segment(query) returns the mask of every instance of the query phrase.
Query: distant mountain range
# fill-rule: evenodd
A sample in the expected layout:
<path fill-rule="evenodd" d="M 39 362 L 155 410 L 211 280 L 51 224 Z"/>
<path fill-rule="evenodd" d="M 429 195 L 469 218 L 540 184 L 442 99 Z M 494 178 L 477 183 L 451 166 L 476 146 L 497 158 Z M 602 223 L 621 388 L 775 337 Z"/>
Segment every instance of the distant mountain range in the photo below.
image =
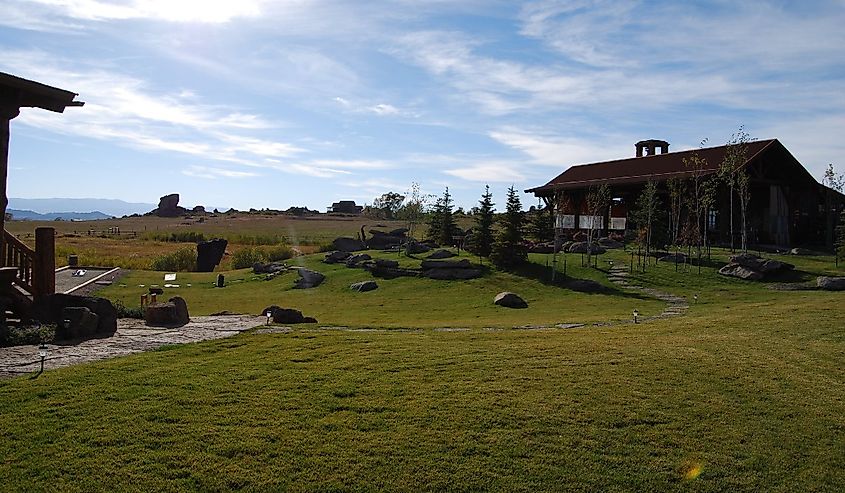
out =
<path fill-rule="evenodd" d="M 9 198 L 8 212 L 12 212 L 11 208 L 23 213 L 30 212 L 45 215 L 47 219 L 55 219 L 56 215 L 77 214 L 100 214 L 100 217 L 88 217 L 88 219 L 99 219 L 111 217 L 120 217 L 137 213 L 143 214 L 156 208 L 157 204 L 145 203 L 133 203 L 115 199 L 62 198 L 27 199 L 19 198 Z M 56 211 L 76 211 L 71 213 L 67 212 L 53 212 Z M 14 216 L 20 220 L 24 217 Z"/>
<path fill-rule="evenodd" d="M 7 209 L 6 213 L 11 214 L 13 220 L 27 220 L 44 221 L 63 220 L 67 221 L 74 220 L 90 220 L 109 219 L 114 217 L 98 211 L 88 212 L 59 212 L 39 213 L 29 210 Z"/>

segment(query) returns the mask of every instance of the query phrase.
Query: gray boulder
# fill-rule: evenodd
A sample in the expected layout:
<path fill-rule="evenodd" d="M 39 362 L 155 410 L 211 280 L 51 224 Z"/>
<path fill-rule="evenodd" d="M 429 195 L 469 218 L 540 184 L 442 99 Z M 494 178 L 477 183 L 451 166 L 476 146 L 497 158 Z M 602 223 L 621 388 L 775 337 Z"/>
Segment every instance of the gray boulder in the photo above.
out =
<path fill-rule="evenodd" d="M 373 259 L 370 255 L 365 253 L 357 254 L 349 256 L 346 260 L 345 263 L 347 267 L 356 267 L 362 262 Z"/>
<path fill-rule="evenodd" d="M 98 337 L 109 336 L 115 333 L 117 329 L 117 311 L 109 300 L 96 297 L 85 297 L 58 293 L 37 298 L 32 305 L 30 315 L 34 320 L 59 326 L 67 319 L 63 314 L 63 310 L 67 307 L 84 307 L 98 316 L 96 333 Z"/>
<path fill-rule="evenodd" d="M 377 268 L 386 268 L 390 269 L 399 267 L 399 262 L 395 260 L 387 259 L 376 259 L 374 262 L 374 266 Z"/>
<path fill-rule="evenodd" d="M 731 256 L 730 262 L 764 274 L 777 271 L 794 269 L 794 265 L 776 260 L 770 259 L 765 259 L 752 254 L 740 254 Z"/>
<path fill-rule="evenodd" d="M 372 236 L 366 240 L 367 245 L 370 249 L 381 250 L 388 249 L 399 246 L 407 239 L 405 235 L 394 235 L 375 230 L 371 230 L 370 232 Z"/>
<path fill-rule="evenodd" d="M 333 248 L 338 251 L 351 252 L 366 250 L 367 246 L 359 240 L 349 237 L 337 237 L 332 243 Z"/>
<path fill-rule="evenodd" d="M 325 277 L 323 274 L 315 271 L 300 267 L 296 269 L 300 278 L 295 281 L 294 287 L 298 289 L 306 289 L 316 287 L 324 281 Z"/>
<path fill-rule="evenodd" d="M 182 327 L 190 321 L 186 301 L 182 298 L 177 296 L 172 298 L 165 303 L 157 303 L 149 305 L 145 308 L 144 315 L 145 324 L 149 326 L 168 327 Z"/>
<path fill-rule="evenodd" d="M 415 254 L 426 253 L 432 249 L 429 245 L 412 240 L 410 240 L 402 248 L 410 254 Z"/>
<path fill-rule="evenodd" d="M 817 287 L 824 290 L 837 291 L 841 291 L 845 290 L 845 277 L 833 277 L 821 276 L 817 278 Z"/>
<path fill-rule="evenodd" d="M 89 309 L 85 307 L 69 307 L 62 308 L 62 322 L 57 325 L 56 337 L 60 340 L 77 339 L 87 339 L 95 336 L 96 334 L 99 322 L 99 317 Z"/>
<path fill-rule="evenodd" d="M 374 290 L 378 288 L 377 282 L 370 280 L 364 281 L 351 284 L 350 287 L 351 290 L 359 292 L 365 292 Z"/>
<path fill-rule="evenodd" d="M 256 274 L 277 274 L 284 271 L 288 269 L 287 264 L 281 261 L 276 262 L 266 263 L 267 264 L 258 262 L 253 265 L 253 272 Z"/>
<path fill-rule="evenodd" d="M 334 251 L 327 254 L 322 262 L 329 264 L 333 264 L 345 261 L 351 254 L 346 251 Z"/>
<path fill-rule="evenodd" d="M 494 300 L 494 304 L 505 307 L 510 308 L 528 308 L 528 303 L 516 294 L 511 292 L 500 292 L 495 296 Z"/>
<path fill-rule="evenodd" d="M 789 254 L 793 255 L 808 256 L 815 256 L 819 255 L 819 253 L 808 249 L 800 248 L 792 248 L 789 252 Z"/>
<path fill-rule="evenodd" d="M 443 259 L 452 258 L 458 255 L 446 249 L 441 249 L 432 253 L 425 258 L 430 259 Z"/>
<path fill-rule="evenodd" d="M 588 253 L 588 246 L 587 242 L 582 241 L 580 242 L 573 242 L 569 247 L 569 253 Z M 606 252 L 605 248 L 604 248 L 594 243 L 590 248 L 592 254 L 602 254 Z"/>
<path fill-rule="evenodd" d="M 735 263 L 729 263 L 718 270 L 719 274 L 732 277 L 735 277 L 746 280 L 753 280 L 755 281 L 763 279 L 763 274 L 742 265 Z"/>
<path fill-rule="evenodd" d="M 317 323 L 317 320 L 312 317 L 307 317 L 303 316 L 302 312 L 298 310 L 289 308 L 283 308 L 276 305 L 269 306 L 262 311 L 262 315 L 266 315 L 268 312 L 271 313 L 271 318 L 274 323 L 285 324 Z"/>

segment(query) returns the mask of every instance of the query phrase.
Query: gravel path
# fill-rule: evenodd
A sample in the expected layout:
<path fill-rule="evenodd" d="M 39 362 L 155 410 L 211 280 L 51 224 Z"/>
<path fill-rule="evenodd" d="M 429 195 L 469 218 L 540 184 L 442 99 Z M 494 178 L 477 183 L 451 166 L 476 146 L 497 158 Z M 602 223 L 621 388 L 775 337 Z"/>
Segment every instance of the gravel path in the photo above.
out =
<path fill-rule="evenodd" d="M 624 289 L 638 291 L 647 295 L 658 299 L 667 303 L 666 308 L 658 315 L 650 317 L 644 317 L 640 318 L 641 322 L 658 319 L 680 316 L 684 314 L 689 308 L 689 304 L 685 298 L 653 289 L 637 285 L 630 284 L 627 279 L 628 275 L 628 267 L 624 265 L 615 265 L 610 268 L 608 278 L 611 282 Z"/>
<path fill-rule="evenodd" d="M 228 337 L 263 324 L 266 319 L 250 315 L 227 315 L 225 316 L 212 316 L 192 317 L 190 322 L 182 327 L 172 329 L 146 327 L 143 320 L 133 319 L 119 319 L 117 331 L 113 337 L 87 340 L 75 345 L 62 345 L 50 344 L 48 356 L 45 362 L 45 370 L 151 350 L 166 345 L 187 343 Z M 17 346 L 6 348 L 0 348 L 0 378 L 6 378 L 38 371 L 40 364 L 40 360 L 37 355 L 37 346 Z"/>

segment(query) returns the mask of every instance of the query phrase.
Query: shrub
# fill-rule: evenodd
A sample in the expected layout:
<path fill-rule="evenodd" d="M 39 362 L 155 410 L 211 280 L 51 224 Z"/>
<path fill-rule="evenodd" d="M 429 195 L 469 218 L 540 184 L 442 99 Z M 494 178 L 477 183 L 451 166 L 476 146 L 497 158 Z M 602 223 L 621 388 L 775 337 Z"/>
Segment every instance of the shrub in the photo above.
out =
<path fill-rule="evenodd" d="M 56 326 L 47 324 L 43 325 L 35 325 L 27 326 L 5 326 L 0 329 L 0 347 L 7 347 L 25 345 L 32 345 L 52 342 L 55 337 Z"/>
<path fill-rule="evenodd" d="M 113 304 L 117 311 L 118 318 L 125 318 L 144 319 L 144 311 L 142 307 L 127 307 L 121 300 L 116 300 Z"/>
<path fill-rule="evenodd" d="M 266 252 L 268 260 L 272 262 L 290 259 L 294 256 L 294 253 L 290 246 L 284 245 L 277 245 L 277 246 L 269 248 Z"/>
<path fill-rule="evenodd" d="M 181 271 L 195 271 L 197 255 L 195 249 L 190 247 L 184 247 L 170 254 L 160 256 L 155 258 L 152 262 L 151 266 L 152 270 L 176 272 Z"/>
<path fill-rule="evenodd" d="M 266 253 L 261 248 L 249 247 L 238 250 L 232 254 L 231 260 L 233 269 L 238 269 L 251 267 L 258 262 L 265 262 L 268 258 Z"/>

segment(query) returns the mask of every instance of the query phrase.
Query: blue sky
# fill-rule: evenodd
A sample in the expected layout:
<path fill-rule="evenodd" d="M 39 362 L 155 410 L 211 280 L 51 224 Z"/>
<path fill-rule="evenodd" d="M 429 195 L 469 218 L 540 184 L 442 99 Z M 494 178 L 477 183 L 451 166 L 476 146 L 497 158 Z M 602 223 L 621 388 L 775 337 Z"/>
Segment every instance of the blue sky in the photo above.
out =
<path fill-rule="evenodd" d="M 488 183 L 501 206 L 507 186 L 523 189 L 543 184 L 572 164 L 633 156 L 635 141 L 651 138 L 669 140 L 672 151 L 693 148 L 706 137 L 712 145 L 723 144 L 741 124 L 754 138 L 778 138 L 819 180 L 828 162 L 845 169 L 845 2 L 723 1 L 613 1 L 283 0 L 4 0 L 0 28 L 0 70 L 77 92 L 86 105 L 60 114 L 28 108 L 13 122 L 8 189 L 10 197 L 101 197 L 148 203 L 167 193 L 181 193 L 183 205 L 221 205 L 242 209 L 302 205 L 321 210 L 341 198 L 367 204 L 386 191 L 404 192 L 416 181 L 425 193 L 440 194 L 447 185 L 459 206 L 473 207 Z M 536 199 L 523 195 L 524 206 L 536 204 Z"/>

